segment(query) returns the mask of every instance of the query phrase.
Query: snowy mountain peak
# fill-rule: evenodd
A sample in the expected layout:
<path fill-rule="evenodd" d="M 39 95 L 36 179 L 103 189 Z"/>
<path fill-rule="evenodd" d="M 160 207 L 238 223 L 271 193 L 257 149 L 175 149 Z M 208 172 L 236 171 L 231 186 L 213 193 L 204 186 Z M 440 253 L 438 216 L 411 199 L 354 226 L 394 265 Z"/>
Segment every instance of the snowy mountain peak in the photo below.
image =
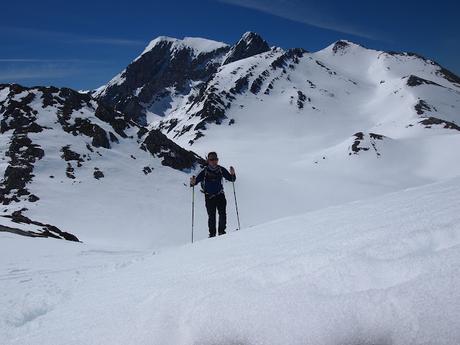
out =
<path fill-rule="evenodd" d="M 169 105 L 162 104 L 156 107 L 153 105 L 158 101 L 172 94 L 185 92 L 195 83 L 207 78 L 214 73 L 221 64 L 223 58 L 230 48 L 227 44 L 202 38 L 188 37 L 178 39 L 165 36 L 161 36 L 152 41 L 140 56 L 133 61 L 127 68 L 117 75 L 104 87 L 95 90 L 94 96 L 118 110 L 130 114 L 131 118 L 141 124 L 146 125 L 150 114 L 164 115 Z"/>
<path fill-rule="evenodd" d="M 249 45 L 251 41 L 252 40 L 254 39 L 259 40 L 263 40 L 261 36 L 260 35 L 256 33 L 251 31 L 248 31 L 244 33 L 241 38 L 240 41 L 244 41 L 248 42 Z"/>
<path fill-rule="evenodd" d="M 151 50 L 153 47 L 162 42 L 174 42 L 179 40 L 175 38 L 168 36 L 159 36 L 154 39 L 150 41 L 150 42 L 145 49 L 144 52 Z"/>
<path fill-rule="evenodd" d="M 183 39 L 179 39 L 167 36 L 159 36 L 150 42 L 144 50 L 140 56 L 150 51 L 159 45 L 166 45 L 170 46 L 171 51 L 186 49 L 190 50 L 195 57 L 203 53 L 207 53 L 223 48 L 228 47 L 228 45 L 224 43 L 207 39 L 195 37 L 184 37 Z"/>
<path fill-rule="evenodd" d="M 335 54 L 344 54 L 351 50 L 352 49 L 359 49 L 366 50 L 368 49 L 358 44 L 348 40 L 343 40 L 343 39 L 335 42 L 327 47 L 326 50 L 331 51 Z"/>
<path fill-rule="evenodd" d="M 262 53 L 269 51 L 270 47 L 266 41 L 262 37 L 256 33 L 252 32 L 246 32 L 241 38 L 230 50 L 227 54 L 223 61 L 223 65 Z"/>

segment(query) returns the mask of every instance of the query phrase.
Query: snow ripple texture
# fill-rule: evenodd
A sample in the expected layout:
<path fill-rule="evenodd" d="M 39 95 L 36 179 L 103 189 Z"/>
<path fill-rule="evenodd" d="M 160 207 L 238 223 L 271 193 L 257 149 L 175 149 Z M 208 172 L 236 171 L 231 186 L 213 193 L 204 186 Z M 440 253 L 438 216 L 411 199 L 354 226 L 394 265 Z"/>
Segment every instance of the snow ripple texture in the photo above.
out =
<path fill-rule="evenodd" d="M 460 178 L 450 180 L 281 219 L 216 238 L 158 252 L 131 251 L 50 240 L 37 240 L 2 234 L 1 243 L 0 344 L 6 344 L 197 344 L 251 345 L 260 344 L 309 344 L 346 345 L 432 344 L 457 345 L 460 341 L 460 203 Z M 29 249 L 20 253 L 15 250 L 18 246 Z"/>

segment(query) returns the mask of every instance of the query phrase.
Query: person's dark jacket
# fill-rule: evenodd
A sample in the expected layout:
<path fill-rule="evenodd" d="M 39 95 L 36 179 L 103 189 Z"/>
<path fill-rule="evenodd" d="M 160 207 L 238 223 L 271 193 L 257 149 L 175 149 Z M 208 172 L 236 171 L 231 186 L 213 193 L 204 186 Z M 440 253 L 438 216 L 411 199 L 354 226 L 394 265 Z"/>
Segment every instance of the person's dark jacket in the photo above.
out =
<path fill-rule="evenodd" d="M 236 181 L 236 175 L 231 175 L 227 169 L 219 165 L 214 169 L 209 166 L 207 166 L 197 175 L 196 180 L 196 184 L 202 183 L 202 187 L 203 191 L 207 196 L 211 196 L 219 194 L 223 192 L 222 178 L 224 178 L 229 181 Z"/>

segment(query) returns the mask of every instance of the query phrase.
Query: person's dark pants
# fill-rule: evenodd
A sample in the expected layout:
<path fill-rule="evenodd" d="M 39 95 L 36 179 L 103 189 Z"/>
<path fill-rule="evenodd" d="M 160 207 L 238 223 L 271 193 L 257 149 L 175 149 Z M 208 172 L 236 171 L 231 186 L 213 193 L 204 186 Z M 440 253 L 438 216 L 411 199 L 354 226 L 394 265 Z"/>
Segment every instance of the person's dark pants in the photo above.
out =
<path fill-rule="evenodd" d="M 206 195 L 205 198 L 205 202 L 208 215 L 208 219 L 209 237 L 212 237 L 216 236 L 216 209 L 219 215 L 218 230 L 219 235 L 225 234 L 226 224 L 226 203 L 227 205 L 226 199 L 224 193 L 221 193 L 214 196 L 210 196 Z"/>

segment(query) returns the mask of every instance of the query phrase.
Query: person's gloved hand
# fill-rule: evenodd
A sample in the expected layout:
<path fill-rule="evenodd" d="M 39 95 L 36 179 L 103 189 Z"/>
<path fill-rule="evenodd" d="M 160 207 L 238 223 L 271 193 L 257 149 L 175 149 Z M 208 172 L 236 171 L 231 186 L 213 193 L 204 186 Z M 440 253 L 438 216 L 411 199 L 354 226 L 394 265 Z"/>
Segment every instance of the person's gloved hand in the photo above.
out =
<path fill-rule="evenodd" d="M 192 187 L 196 185 L 196 177 L 194 176 L 193 175 L 190 179 L 190 187 Z"/>
<path fill-rule="evenodd" d="M 229 171 L 231 175 L 235 175 L 235 170 L 232 165 L 231 167 L 230 165 L 230 167 Z"/>

